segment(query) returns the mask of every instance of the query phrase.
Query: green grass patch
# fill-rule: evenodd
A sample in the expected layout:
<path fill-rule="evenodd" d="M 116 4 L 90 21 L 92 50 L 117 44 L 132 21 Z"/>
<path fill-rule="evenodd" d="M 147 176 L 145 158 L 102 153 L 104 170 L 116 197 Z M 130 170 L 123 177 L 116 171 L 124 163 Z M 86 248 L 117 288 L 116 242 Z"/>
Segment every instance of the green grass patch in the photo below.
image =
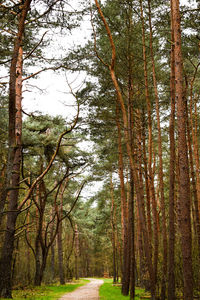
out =
<path fill-rule="evenodd" d="M 100 292 L 99 290 L 101 300 L 116 300 L 129 299 L 129 296 L 123 296 L 121 293 L 121 286 L 117 284 L 115 285 L 113 285 L 113 280 L 111 279 L 102 279 L 104 280 L 104 284 L 100 287 Z M 140 300 L 142 296 L 148 295 L 143 289 L 137 288 L 136 287 L 135 294 L 135 300 Z"/>
<path fill-rule="evenodd" d="M 53 285 L 37 287 L 32 287 L 26 288 L 22 290 L 13 290 L 12 295 L 14 300 L 20 300 L 24 299 L 29 300 L 56 300 L 66 293 L 72 292 L 73 291 L 79 287 L 89 282 L 89 280 L 82 279 L 77 281 L 63 285 Z"/>

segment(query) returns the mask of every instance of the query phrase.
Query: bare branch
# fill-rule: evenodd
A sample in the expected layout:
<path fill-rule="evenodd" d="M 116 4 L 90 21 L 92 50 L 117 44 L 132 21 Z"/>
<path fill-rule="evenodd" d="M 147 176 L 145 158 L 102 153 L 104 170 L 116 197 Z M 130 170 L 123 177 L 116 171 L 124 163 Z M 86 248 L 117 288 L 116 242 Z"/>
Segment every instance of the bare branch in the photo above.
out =
<path fill-rule="evenodd" d="M 73 123 L 70 128 L 71 129 L 66 129 L 60 136 L 58 140 L 57 146 L 55 151 L 48 165 L 44 171 L 37 177 L 31 186 L 27 194 L 21 203 L 18 208 L 19 212 L 21 210 L 23 206 L 30 197 L 36 185 L 40 182 L 50 169 L 54 161 L 56 156 L 57 156 L 61 143 L 62 139 L 65 135 L 69 133 L 73 130 L 77 123 L 79 115 L 79 104 L 78 102 L 77 113 L 76 117 Z"/>
<path fill-rule="evenodd" d="M 42 36 L 40 40 L 32 50 L 28 53 L 24 59 L 25 60 L 30 57 L 39 46 L 42 42 L 44 38 L 45 34 L 46 36 L 47 30 Z"/>
<path fill-rule="evenodd" d="M 58 182 L 57 182 L 53 188 L 53 189 L 50 190 L 47 194 L 47 196 L 53 192 L 57 187 L 61 185 L 64 180 L 72 174 L 69 174 L 69 167 L 68 167 L 66 172 L 62 179 Z"/>
<path fill-rule="evenodd" d="M 27 229 L 25 232 L 25 238 L 28 245 L 32 251 L 35 257 L 36 257 L 36 255 L 35 251 L 33 247 L 28 239 L 27 233 Z"/>
<path fill-rule="evenodd" d="M 51 67 L 42 69 L 32 74 L 27 77 L 22 79 L 22 81 L 28 80 L 29 79 L 45 71 L 51 70 L 55 71 L 63 67 L 61 64 L 60 66 L 56 67 Z"/>
<path fill-rule="evenodd" d="M 74 208 L 78 200 L 82 190 L 86 182 L 83 182 L 83 184 L 81 186 L 80 190 L 79 190 L 75 200 L 71 208 L 67 213 L 67 214 L 60 219 L 60 221 L 61 221 L 66 218 L 66 217 L 70 215 L 70 214 Z"/>
<path fill-rule="evenodd" d="M 53 2 L 45 12 L 37 17 L 37 18 L 30 20 L 25 23 L 26 25 L 36 21 L 38 20 L 50 12 L 55 4 L 59 2 L 61 0 L 55 0 L 57 1 Z"/>

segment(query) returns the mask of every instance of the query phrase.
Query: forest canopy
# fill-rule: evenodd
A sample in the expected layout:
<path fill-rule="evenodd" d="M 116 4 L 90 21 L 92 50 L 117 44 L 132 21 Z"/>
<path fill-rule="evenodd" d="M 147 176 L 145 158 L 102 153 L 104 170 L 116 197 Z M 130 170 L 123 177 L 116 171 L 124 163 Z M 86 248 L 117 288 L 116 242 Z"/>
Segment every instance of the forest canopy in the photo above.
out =
<path fill-rule="evenodd" d="M 152 299 L 184 300 L 199 299 L 200 295 L 199 285 L 200 279 L 199 265 L 200 261 L 200 163 L 199 159 L 200 101 L 200 5 L 198 1 L 160 0 L 107 0 L 103 1 L 37 0 L 5 0 L 0 2 L 0 105 L 0 134 L 1 138 L 0 153 L 0 297 L 11 298 L 13 287 L 55 282 L 62 284 L 74 278 L 112 276 L 114 283 L 120 282 L 122 295 L 130 295 L 130 299 L 134 299 L 136 285 L 149 291 Z M 47 105 L 43 110 L 43 99 Z M 37 110 L 33 103 L 37 100 Z"/>

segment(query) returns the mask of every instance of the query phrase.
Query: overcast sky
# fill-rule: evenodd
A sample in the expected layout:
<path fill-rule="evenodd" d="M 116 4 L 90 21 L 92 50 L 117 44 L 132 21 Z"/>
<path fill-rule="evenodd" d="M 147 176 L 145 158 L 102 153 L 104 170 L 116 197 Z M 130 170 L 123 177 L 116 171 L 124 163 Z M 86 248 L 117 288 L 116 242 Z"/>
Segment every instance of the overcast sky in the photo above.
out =
<path fill-rule="evenodd" d="M 75 114 L 75 111 L 71 105 L 74 105 L 74 99 L 72 95 L 70 95 L 68 86 L 66 82 L 66 78 L 64 74 L 57 75 L 55 72 L 47 71 L 41 74 L 37 80 L 30 80 L 27 82 L 25 82 L 25 90 L 28 90 L 29 92 L 24 93 L 23 105 L 23 109 L 28 112 L 31 112 L 37 110 L 53 115 L 57 115 L 59 114 L 66 118 L 70 118 L 70 115 Z M 59 48 L 62 44 L 63 49 L 70 47 L 74 44 L 76 45 L 80 43 L 84 44 L 85 42 L 90 36 L 91 31 L 90 20 L 85 19 L 80 28 L 74 31 L 66 37 L 61 39 L 57 38 L 53 41 L 52 51 L 58 51 L 55 47 Z M 68 80 L 72 85 L 75 90 L 85 79 L 85 75 L 82 74 L 78 76 L 78 74 L 72 76 L 69 72 L 66 75 Z M 185 4 L 189 4 L 189 0 L 180 0 L 181 5 Z M 77 5 L 80 1 L 74 1 L 72 5 Z M 36 85 L 37 88 L 30 87 L 28 84 Z"/>

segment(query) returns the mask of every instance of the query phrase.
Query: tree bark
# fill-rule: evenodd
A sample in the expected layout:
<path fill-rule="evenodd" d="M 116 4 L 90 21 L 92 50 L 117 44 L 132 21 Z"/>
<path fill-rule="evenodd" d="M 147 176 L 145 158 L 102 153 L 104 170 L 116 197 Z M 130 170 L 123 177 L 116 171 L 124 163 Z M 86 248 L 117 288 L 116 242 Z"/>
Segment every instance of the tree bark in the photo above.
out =
<path fill-rule="evenodd" d="M 18 52 L 16 70 L 17 78 L 15 78 L 15 97 L 14 101 L 15 109 L 14 113 L 11 111 L 9 111 L 10 120 L 10 123 L 15 123 L 11 125 L 14 126 L 14 130 L 10 128 L 9 137 L 9 147 L 13 147 L 8 151 L 10 151 L 10 155 L 8 163 L 10 168 L 9 172 L 12 172 L 9 174 L 10 180 L 10 185 L 12 188 L 9 193 L 8 200 L 8 210 L 6 230 L 2 251 L 0 263 L 0 296 L 6 298 L 11 298 L 11 277 L 12 259 L 14 248 L 14 241 L 15 227 L 18 214 L 17 207 L 19 191 L 20 174 L 21 158 L 21 150 L 22 118 L 21 112 L 22 88 L 22 49 L 23 48 L 19 47 Z"/>
<path fill-rule="evenodd" d="M 128 212 L 129 218 L 128 216 L 129 224 L 129 241 L 130 245 L 129 247 L 130 255 L 129 253 L 130 259 L 130 299 L 134 299 L 135 295 L 135 268 L 136 270 L 135 263 L 135 241 L 134 236 L 135 238 L 134 223 L 134 184 L 132 170 L 130 170 L 130 190 L 129 199 Z"/>
<path fill-rule="evenodd" d="M 161 199 L 162 222 L 163 253 L 163 270 L 162 275 L 161 296 L 161 300 L 165 300 L 166 290 L 166 286 L 167 266 L 167 240 L 166 223 L 165 202 L 164 192 L 163 167 L 163 160 L 162 155 L 163 157 L 162 144 L 161 128 L 160 123 L 160 115 L 159 100 L 156 73 L 154 56 L 153 41 L 153 35 L 151 17 L 151 0 L 148 0 L 149 14 L 149 18 L 150 38 L 150 48 L 152 65 L 153 77 L 154 90 L 156 105 L 157 126 L 158 134 L 158 144 L 159 166 L 159 183 Z"/>
<path fill-rule="evenodd" d="M 129 281 L 130 299 L 134 299 L 135 295 L 135 240 L 134 207 L 134 178 L 132 168 L 129 162 L 129 171 L 130 175 L 129 182 L 129 187 L 128 210 L 128 229 L 129 251 L 129 266 L 126 266 L 130 269 L 129 271 L 130 275 L 129 276 Z M 128 32 L 129 30 L 128 37 L 128 117 L 129 135 L 130 145 L 132 149 L 132 153 L 134 153 L 133 129 L 133 90 L 132 67 L 131 45 L 132 15 L 132 2 L 130 2 L 129 7 L 129 19 Z"/>
<path fill-rule="evenodd" d="M 181 242 L 183 265 L 183 277 L 184 283 L 183 292 L 184 300 L 193 299 L 193 280 L 192 257 L 192 239 L 191 234 L 190 195 L 189 165 L 188 160 L 188 153 L 186 135 L 186 108 L 184 96 L 183 85 L 183 64 L 181 46 L 181 32 L 180 19 L 179 0 L 172 0 L 172 14 L 174 29 L 174 42 L 175 46 L 174 50 L 175 56 L 175 86 L 176 90 L 177 112 L 178 138 L 178 150 L 179 166 L 180 182 L 178 202 L 179 224 L 180 231 L 181 235 Z"/>
<path fill-rule="evenodd" d="M 129 292 L 129 281 L 127 284 L 126 273 L 126 269 L 128 257 L 127 249 L 128 250 L 127 244 L 128 240 L 127 233 L 128 228 L 127 227 L 127 207 L 126 203 L 127 203 L 125 191 L 124 176 L 124 165 L 123 161 L 122 142 L 121 129 L 119 115 L 119 105 L 117 101 L 116 106 L 116 122 L 118 133 L 118 170 L 120 181 L 121 204 L 121 217 L 122 237 L 122 242 L 123 246 L 122 249 L 123 253 L 122 260 L 121 268 L 122 274 L 122 292 L 123 296 L 128 294 L 127 289 Z"/>
<path fill-rule="evenodd" d="M 146 198 L 146 205 L 147 223 L 148 233 L 149 237 L 150 245 L 152 245 L 152 226 L 151 221 L 152 223 L 151 212 L 151 205 L 150 194 L 149 179 L 147 163 L 146 146 L 145 122 L 146 122 L 145 117 L 145 113 L 143 109 L 142 114 L 142 131 L 141 135 L 142 139 L 141 138 L 142 148 L 144 149 L 141 149 L 143 154 L 144 173 L 145 180 Z"/>
<path fill-rule="evenodd" d="M 79 236 L 78 227 L 76 223 L 75 228 L 75 250 L 74 248 L 75 254 L 75 279 L 78 280 L 79 278 L 79 268 L 78 264 L 79 248 Z"/>
<path fill-rule="evenodd" d="M 198 201 L 197 188 L 195 174 L 193 158 L 192 144 L 191 141 L 191 133 L 188 116 L 188 110 L 186 107 L 187 115 L 187 133 L 188 147 L 189 153 L 190 171 L 190 175 L 192 180 L 192 184 L 193 202 L 193 208 L 194 206 L 193 213 L 193 219 L 194 231 L 196 235 L 197 245 L 198 245 L 198 249 L 199 263 L 200 261 L 200 223 L 199 212 Z"/>
<path fill-rule="evenodd" d="M 21 104 L 22 96 L 21 92 L 22 88 L 22 43 L 25 26 L 25 22 L 29 8 L 30 8 L 31 0 L 27 0 L 21 4 L 23 4 L 21 12 L 19 16 L 18 29 L 17 38 L 16 36 L 10 69 L 9 94 L 9 148 L 8 152 L 7 175 L 7 182 L 12 189 L 10 189 L 8 201 L 8 206 L 9 212 L 7 216 L 7 223 L 5 236 L 0 261 L 0 297 L 9 298 L 11 297 L 11 277 L 12 259 L 14 247 L 14 238 L 16 222 L 18 214 L 17 210 L 19 189 L 21 158 L 21 137 L 22 131 Z"/>
<path fill-rule="evenodd" d="M 124 128 L 125 136 L 125 140 L 127 151 L 128 156 L 130 161 L 131 168 L 133 172 L 136 191 L 136 193 L 138 198 L 138 202 L 141 203 L 142 201 L 141 197 L 139 184 L 138 175 L 133 157 L 132 152 L 132 151 L 129 139 L 128 128 L 128 121 L 127 114 L 123 97 L 117 80 L 114 67 L 115 67 L 116 55 L 115 46 L 110 29 L 103 14 L 101 9 L 97 0 L 95 0 L 95 3 L 97 8 L 105 27 L 109 40 L 112 51 L 112 57 L 110 65 L 107 67 L 109 68 L 112 81 L 117 94 L 117 99 L 120 105 L 122 113 Z M 151 290 L 152 300 L 155 300 L 156 296 L 155 281 L 153 272 L 153 268 L 149 268 L 149 274 L 151 281 Z M 146 236 L 146 240 L 148 244 L 148 236 Z M 149 256 L 148 250 L 146 254 L 148 258 Z M 142 220 L 142 216 L 141 214 L 141 218 Z"/>
<path fill-rule="evenodd" d="M 152 165 L 153 145 L 152 136 L 152 119 L 151 104 L 149 94 L 149 86 L 148 82 L 147 63 L 146 53 L 145 36 L 145 30 L 144 23 L 143 10 L 142 1 L 140 0 L 141 17 L 142 25 L 142 33 L 143 53 L 144 69 L 145 91 L 145 95 L 147 107 L 148 123 L 148 155 L 149 153 L 148 160 L 149 181 L 150 187 L 150 191 L 152 207 L 153 217 L 153 226 L 154 232 L 153 230 L 154 240 L 154 253 L 153 257 L 154 259 L 153 263 L 154 269 L 154 273 L 155 285 L 157 282 L 157 277 L 158 255 L 158 248 L 159 244 L 158 237 L 158 219 L 157 206 L 155 196 L 154 178 L 153 174 Z"/>
<path fill-rule="evenodd" d="M 64 269 L 63 260 L 63 251 L 62 234 L 62 222 L 60 222 L 58 229 L 57 239 L 58 251 L 59 270 L 59 272 L 60 284 L 64 285 L 65 283 Z M 62 218 L 63 210 L 63 195 L 65 188 L 65 184 L 66 186 L 65 182 L 62 188 L 60 196 L 60 209 L 59 213 L 61 219 Z"/>
<path fill-rule="evenodd" d="M 42 232 L 43 227 L 44 209 L 44 203 L 41 198 L 42 197 L 41 193 L 41 189 L 40 185 L 37 185 L 36 190 L 36 203 L 38 203 L 38 206 L 36 206 L 36 229 L 35 248 L 34 254 L 35 262 L 35 266 L 34 285 L 36 286 L 40 286 L 41 284 L 41 259 L 41 250 L 40 243 Z"/>
<path fill-rule="evenodd" d="M 174 33 L 173 18 L 171 17 L 171 63 L 170 61 L 171 67 L 170 89 L 171 97 L 171 108 L 169 128 L 170 152 L 170 159 L 169 182 L 169 235 L 168 258 L 168 300 L 176 300 L 175 289 L 175 169 L 176 165 L 175 142 L 175 135 L 174 131 L 175 127 L 175 63 L 174 58 L 175 60 L 174 53 Z M 171 16 L 173 9 L 172 4 L 172 0 L 171 1 Z"/>
<path fill-rule="evenodd" d="M 54 282 L 55 278 L 55 243 L 52 243 L 51 248 L 51 273 L 52 279 Z M 51 224 L 50 229 L 50 233 L 51 239 L 53 238 L 54 230 L 54 220 Z M 52 208 L 52 219 L 53 219 L 55 211 L 55 208 Z"/>
<path fill-rule="evenodd" d="M 7 194 L 7 186 L 8 186 L 6 170 L 6 164 L 5 164 L 2 169 L 1 172 L 1 177 L 0 175 L 1 180 L 0 185 L 0 228 L 2 223 L 2 222 L 4 214 L 3 213 L 4 207 L 6 202 Z"/>
<path fill-rule="evenodd" d="M 194 123 L 193 120 L 193 87 L 196 76 L 198 70 L 199 64 L 198 65 L 195 70 L 195 72 L 190 84 L 190 100 L 189 111 L 187 111 L 187 118 L 188 140 L 190 157 L 190 161 L 192 180 L 193 189 L 194 201 L 195 222 L 196 227 L 195 230 L 197 237 L 198 249 L 199 261 L 200 263 L 200 183 L 199 170 L 200 166 L 199 161 L 199 154 L 198 139 L 197 118 L 197 105 L 195 100 L 194 119 Z M 194 166 L 193 159 L 193 155 L 194 153 L 195 169 Z M 190 134 L 191 132 L 192 138 L 192 142 L 191 139 Z M 196 174 L 196 179 L 195 177 Z"/>
<path fill-rule="evenodd" d="M 112 238 L 113 256 L 113 283 L 115 284 L 117 281 L 117 273 L 116 252 L 116 227 L 115 212 L 116 208 L 115 207 L 114 190 L 112 178 L 112 173 L 111 171 L 110 181 L 110 185 L 111 203 L 111 222 L 112 234 Z"/>

